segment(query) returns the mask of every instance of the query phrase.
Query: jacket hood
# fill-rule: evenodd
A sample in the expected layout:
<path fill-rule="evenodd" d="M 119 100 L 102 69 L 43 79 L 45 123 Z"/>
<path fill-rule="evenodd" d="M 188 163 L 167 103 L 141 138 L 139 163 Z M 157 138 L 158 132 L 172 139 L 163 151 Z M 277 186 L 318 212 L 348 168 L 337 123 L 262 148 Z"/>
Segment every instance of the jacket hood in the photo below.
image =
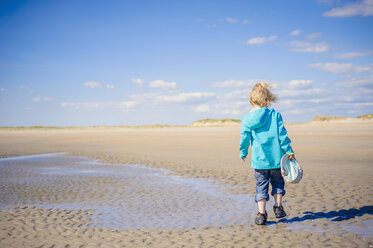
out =
<path fill-rule="evenodd" d="M 264 108 L 257 109 L 253 111 L 252 111 L 246 115 L 241 119 L 242 123 L 247 127 L 252 130 L 257 129 L 266 125 L 267 121 L 268 121 L 273 110 L 266 107 L 262 107 Z"/>

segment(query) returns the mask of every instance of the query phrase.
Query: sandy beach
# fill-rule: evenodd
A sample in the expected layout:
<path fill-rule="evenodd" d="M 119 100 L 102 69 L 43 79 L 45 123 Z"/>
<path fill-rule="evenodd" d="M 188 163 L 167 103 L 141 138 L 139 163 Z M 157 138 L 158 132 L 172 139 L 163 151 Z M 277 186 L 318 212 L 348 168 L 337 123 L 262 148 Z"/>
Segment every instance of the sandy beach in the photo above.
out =
<path fill-rule="evenodd" d="M 371 122 L 336 122 L 328 123 L 286 124 L 297 159 L 304 169 L 304 176 L 299 185 L 286 184 L 285 209 L 288 214 L 284 223 L 274 218 L 271 203 L 267 208 L 271 225 L 260 227 L 253 224 L 255 212 L 239 218 L 241 222 L 215 225 L 204 224 L 183 228 L 167 227 L 141 228 L 141 218 L 138 227 L 118 228 L 92 225 L 91 219 L 99 213 L 90 209 L 60 209 L 56 207 L 37 207 L 26 204 L 10 207 L 2 206 L 0 213 L 0 247 L 373 247 L 373 185 L 373 126 Z M 243 163 L 238 157 L 238 150 L 240 125 L 223 127 L 114 128 L 30 129 L 0 129 L 0 158 L 30 155 L 65 152 L 65 156 L 79 156 L 97 160 L 102 163 L 113 164 L 132 164 L 171 170 L 171 175 L 209 180 L 215 185 L 223 185 L 227 195 L 253 195 L 255 191 L 255 181 L 249 163 Z M 162 199 L 153 199 L 148 190 L 120 191 L 127 184 L 104 177 L 86 178 L 81 180 L 71 179 L 62 180 L 57 174 L 49 185 L 38 184 L 31 189 L 18 182 L 16 189 L 5 182 L 9 175 L 2 173 L 0 177 L 1 194 L 25 195 L 40 205 L 51 200 L 62 203 L 70 198 L 76 201 L 93 200 L 131 202 L 136 195 L 143 201 L 154 201 L 157 207 Z M 176 189 L 170 198 L 176 201 L 167 202 L 168 208 L 164 215 L 193 208 L 188 203 L 189 194 L 179 194 Z M 109 185 L 115 194 L 110 197 L 99 187 L 104 184 Z M 216 203 L 209 201 L 199 201 L 203 207 Z M 77 189 L 86 189 L 85 195 Z M 19 169 L 20 175 L 28 176 Z M 56 190 L 50 190 L 54 183 Z M 57 190 L 59 184 L 63 189 Z"/>

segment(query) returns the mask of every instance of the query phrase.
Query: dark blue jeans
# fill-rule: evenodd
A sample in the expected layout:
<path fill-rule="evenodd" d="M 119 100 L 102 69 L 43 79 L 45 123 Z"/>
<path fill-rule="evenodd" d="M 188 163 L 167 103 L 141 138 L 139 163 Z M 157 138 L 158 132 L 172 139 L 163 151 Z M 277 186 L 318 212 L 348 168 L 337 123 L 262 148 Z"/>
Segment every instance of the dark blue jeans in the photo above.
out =
<path fill-rule="evenodd" d="M 254 175 L 256 182 L 256 188 L 255 201 L 257 202 L 263 199 L 269 200 L 269 196 L 268 191 L 269 187 L 269 183 L 271 183 L 272 189 L 271 195 L 278 194 L 280 194 L 285 195 L 285 191 L 284 189 L 285 183 L 283 178 L 281 174 L 281 170 L 279 167 L 278 169 L 274 169 L 264 170 L 255 169 Z"/>

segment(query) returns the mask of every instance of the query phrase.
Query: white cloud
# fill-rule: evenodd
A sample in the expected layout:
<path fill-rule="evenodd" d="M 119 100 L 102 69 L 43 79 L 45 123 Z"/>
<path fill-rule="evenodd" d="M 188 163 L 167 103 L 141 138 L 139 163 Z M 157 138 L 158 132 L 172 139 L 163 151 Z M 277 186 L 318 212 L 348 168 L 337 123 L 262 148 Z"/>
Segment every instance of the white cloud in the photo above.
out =
<path fill-rule="evenodd" d="M 292 41 L 290 44 L 294 46 L 294 48 L 290 50 L 295 52 L 314 53 L 319 53 L 328 51 L 330 48 L 328 44 L 324 42 L 320 43 L 315 43 L 296 41 Z"/>
<path fill-rule="evenodd" d="M 313 82 L 312 80 L 291 80 L 288 84 L 289 87 L 292 88 L 307 88 L 311 86 Z"/>
<path fill-rule="evenodd" d="M 353 78 L 346 80 L 338 82 L 334 85 L 338 86 L 351 87 L 356 87 L 369 88 L 373 89 L 373 75 L 371 75 L 371 76 L 363 78 Z"/>
<path fill-rule="evenodd" d="M 19 88 L 17 89 L 21 90 L 25 90 L 31 92 L 31 93 L 35 91 L 28 86 L 24 85 L 21 85 L 17 87 Z"/>
<path fill-rule="evenodd" d="M 317 33 L 313 33 L 306 35 L 306 39 L 310 40 L 318 38 L 321 38 L 322 37 L 322 33 L 320 32 L 315 32 Z"/>
<path fill-rule="evenodd" d="M 31 100 L 34 102 L 46 101 L 50 101 L 54 99 L 51 97 L 35 97 Z"/>
<path fill-rule="evenodd" d="M 206 104 L 204 104 L 196 106 L 193 110 L 196 112 L 202 112 L 200 113 L 205 112 L 209 112 L 210 110 L 210 106 Z"/>
<path fill-rule="evenodd" d="M 138 102 L 132 101 L 125 101 L 121 102 L 63 102 L 61 103 L 61 107 L 68 109 L 82 110 L 95 109 L 114 108 L 118 109 L 127 110 L 132 108 L 136 106 Z"/>
<path fill-rule="evenodd" d="M 139 103 L 144 103 L 149 102 L 154 103 L 157 96 L 162 95 L 158 93 L 147 93 L 145 94 L 130 94 L 129 97 L 135 101 Z"/>
<path fill-rule="evenodd" d="M 121 109 L 129 109 L 135 107 L 137 104 L 137 102 L 133 101 L 123 101 L 121 102 L 116 103 L 112 104 L 114 105 L 114 107 Z"/>
<path fill-rule="evenodd" d="M 4 88 L 0 88 L 0 92 L 4 92 L 6 90 Z"/>
<path fill-rule="evenodd" d="M 171 95 L 159 95 L 155 97 L 156 102 L 165 103 L 193 103 L 206 101 L 212 99 L 216 97 L 216 93 L 208 92 L 191 92 L 189 93 L 183 93 Z"/>
<path fill-rule="evenodd" d="M 83 84 L 83 85 L 87 87 L 94 88 L 100 88 L 103 86 L 98 82 L 92 81 L 88 81 Z"/>
<path fill-rule="evenodd" d="M 149 83 L 149 85 L 151 88 L 155 88 L 168 91 L 172 90 L 176 90 L 177 88 L 176 82 L 168 82 L 161 80 L 154 80 Z"/>
<path fill-rule="evenodd" d="M 352 79 L 349 77 L 341 77 L 346 81 L 337 83 L 331 82 L 317 82 L 312 80 L 302 79 L 298 79 L 286 81 L 276 81 L 277 87 L 273 88 L 273 92 L 279 96 L 279 100 L 272 105 L 276 109 L 284 113 L 284 120 L 291 122 L 299 122 L 311 120 L 314 115 L 344 115 L 352 110 L 357 110 L 357 114 L 365 114 L 371 108 L 370 103 L 373 96 L 373 76 L 367 76 L 364 74 L 357 74 L 362 76 L 362 78 Z M 227 80 L 211 84 L 214 87 L 222 87 L 227 89 L 231 88 L 236 89 L 229 92 L 218 94 L 215 98 L 208 102 L 208 106 L 212 107 L 209 113 L 215 118 L 238 118 L 250 111 L 249 94 L 252 87 L 250 87 L 251 81 L 245 81 Z M 349 69 L 353 72 L 358 71 L 367 71 L 371 66 L 364 66 L 354 65 Z M 352 103 L 347 106 L 337 106 L 334 104 L 343 104 L 345 103 Z M 326 68 L 334 72 L 339 71 L 330 67 Z M 253 85 L 258 80 L 251 80 Z M 362 108 L 358 109 L 359 105 Z M 200 103 L 203 105 L 207 103 Z"/>
<path fill-rule="evenodd" d="M 114 85 L 108 84 L 107 83 L 106 88 L 110 89 L 114 89 L 116 87 Z"/>
<path fill-rule="evenodd" d="M 134 78 L 130 79 L 133 80 L 131 81 L 138 85 L 140 86 L 143 85 L 144 81 L 144 79 L 138 78 Z"/>
<path fill-rule="evenodd" d="M 247 107 L 250 107 L 249 99 L 248 97 L 246 101 L 222 101 L 214 105 L 218 109 L 224 109 L 228 107 L 228 105 L 230 109 L 239 109 Z M 224 98 L 219 98 L 222 99 Z M 234 100 L 233 98 L 232 100 Z"/>
<path fill-rule="evenodd" d="M 216 82 L 212 83 L 211 85 L 212 87 L 225 88 L 239 88 L 250 87 L 255 86 L 253 85 L 261 80 L 224 80 L 226 81 Z"/>
<path fill-rule="evenodd" d="M 314 97 L 318 95 L 323 94 L 325 91 L 322 89 L 318 88 L 318 89 L 313 88 L 310 88 L 306 89 L 296 89 L 298 90 L 290 89 L 282 89 L 277 92 L 276 92 L 280 97 L 282 99 L 282 98 L 285 99 L 288 97 L 294 97 L 303 98 L 306 96 L 310 96 Z M 285 100 L 283 100 L 279 100 L 282 102 Z M 292 100 L 294 100 L 293 98 Z"/>
<path fill-rule="evenodd" d="M 145 104 L 158 104 L 179 103 L 183 104 L 186 103 L 190 104 L 197 103 L 202 103 L 213 99 L 216 98 L 216 93 L 210 92 L 186 92 L 188 93 L 168 94 L 155 93 L 139 94 L 135 94 L 129 95 L 134 101 Z"/>
<path fill-rule="evenodd" d="M 346 4 L 345 6 L 334 8 L 327 12 L 326 12 L 322 14 L 326 17 L 349 17 L 358 15 L 365 16 L 369 16 L 373 15 L 373 0 L 363 0 L 365 1 Z"/>
<path fill-rule="evenodd" d="M 229 110 L 235 109 L 244 110 L 250 106 L 249 101 L 249 96 L 253 86 L 258 82 L 264 80 L 249 80 L 241 82 L 232 80 L 233 81 L 227 80 L 227 81 L 215 83 L 214 87 L 215 86 L 224 87 L 235 87 L 239 88 L 239 89 L 217 96 L 217 101 L 218 103 L 214 106 L 218 109 Z M 273 86 L 277 85 L 278 87 L 278 83 L 271 83 L 272 89 L 278 88 Z"/>
<path fill-rule="evenodd" d="M 322 70 L 328 72 L 335 74 L 346 73 L 354 71 L 355 65 L 353 64 L 348 64 L 330 63 L 315 63 L 317 64 L 313 64 L 307 65 L 311 68 L 317 68 Z"/>
<path fill-rule="evenodd" d="M 301 80 L 281 81 L 276 81 L 277 87 L 272 89 L 275 94 L 279 96 L 279 101 L 273 104 L 276 108 L 279 106 L 284 106 L 288 108 L 293 108 L 305 105 L 312 105 L 326 101 L 331 95 L 322 88 L 313 88 L 313 81 L 311 80 L 299 79 Z M 214 105 L 216 110 L 225 115 L 233 115 L 233 116 L 246 113 L 250 110 L 251 106 L 249 102 L 249 95 L 252 87 L 245 87 L 245 88 L 232 91 L 222 95 L 217 96 L 217 103 Z"/>
<path fill-rule="evenodd" d="M 206 27 L 209 28 L 216 28 L 216 24 L 206 24 Z"/>
<path fill-rule="evenodd" d="M 329 102 L 331 102 L 335 99 L 329 98 L 303 98 L 301 99 L 286 99 L 281 101 L 281 105 L 288 105 L 299 106 L 302 104 L 308 103 L 315 104 Z"/>
<path fill-rule="evenodd" d="M 237 90 L 236 90 L 232 92 L 227 93 L 222 96 L 219 96 L 219 98 L 230 99 L 234 100 L 241 99 L 241 100 L 245 99 L 249 99 L 249 95 L 251 90 L 251 88 L 245 88 L 247 89 Z"/>
<path fill-rule="evenodd" d="M 373 51 L 362 51 L 360 52 L 351 52 L 340 54 L 335 56 L 336 59 L 347 59 L 351 58 L 360 57 L 369 56 L 373 54 Z"/>
<path fill-rule="evenodd" d="M 214 24 L 207 24 L 206 27 L 209 28 L 214 28 L 218 25 Z"/>
<path fill-rule="evenodd" d="M 233 18 L 229 17 L 228 16 L 225 20 L 228 22 L 233 23 L 238 23 L 238 19 Z"/>
<path fill-rule="evenodd" d="M 225 18 L 225 21 L 235 24 L 239 23 L 241 24 L 245 24 L 249 23 L 249 20 L 248 19 L 244 19 L 240 21 L 241 20 L 234 18 L 229 17 Z"/>
<path fill-rule="evenodd" d="M 241 116 L 249 111 L 252 107 L 249 102 L 249 98 L 247 94 L 246 99 L 242 100 L 242 98 L 235 98 L 226 97 L 227 93 L 226 95 L 218 97 L 218 101 L 214 106 L 216 110 L 217 111 L 221 114 L 225 116 L 222 117 L 226 118 L 226 116 L 234 116 L 239 117 L 240 114 Z"/>
<path fill-rule="evenodd" d="M 313 68 L 317 68 L 322 70 L 328 72 L 335 74 L 351 73 L 368 72 L 373 72 L 373 65 L 368 65 L 364 66 L 360 65 L 356 65 L 351 63 L 342 64 L 338 63 L 315 63 L 317 64 L 312 64 L 308 65 L 308 67 Z"/>
<path fill-rule="evenodd" d="M 373 106 L 373 102 L 364 102 L 360 103 L 336 103 L 335 106 L 353 106 L 357 107 L 362 106 Z"/>
<path fill-rule="evenodd" d="M 300 30 L 294 30 L 289 34 L 292 36 L 299 36 L 301 32 Z"/>
<path fill-rule="evenodd" d="M 247 44 L 252 45 L 256 45 L 261 44 L 272 41 L 278 38 L 276 37 L 278 36 L 272 36 L 274 35 L 267 37 L 256 37 L 252 38 L 247 41 Z"/>
<path fill-rule="evenodd" d="M 242 110 L 234 109 L 225 109 L 227 110 L 222 110 L 221 113 L 225 115 L 237 115 L 242 114 Z"/>
<path fill-rule="evenodd" d="M 32 101 L 37 102 L 38 102 L 42 99 L 40 97 L 36 97 L 32 99 Z"/>

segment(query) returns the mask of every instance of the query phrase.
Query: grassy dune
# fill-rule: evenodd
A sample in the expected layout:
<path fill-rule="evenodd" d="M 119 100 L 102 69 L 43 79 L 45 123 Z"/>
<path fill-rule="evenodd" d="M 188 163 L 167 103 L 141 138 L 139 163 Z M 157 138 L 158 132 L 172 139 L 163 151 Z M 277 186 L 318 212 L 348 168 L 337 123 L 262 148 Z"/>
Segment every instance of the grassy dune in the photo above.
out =
<path fill-rule="evenodd" d="M 363 115 L 355 117 L 346 117 L 328 116 L 315 116 L 315 118 L 311 121 L 314 122 L 323 122 L 336 121 L 353 120 L 372 120 L 373 118 L 373 114 L 365 114 L 367 115 Z"/>
<path fill-rule="evenodd" d="M 241 123 L 241 121 L 236 119 L 200 119 L 202 120 L 198 120 L 192 123 L 192 126 L 215 126 L 232 125 L 236 125 Z"/>

